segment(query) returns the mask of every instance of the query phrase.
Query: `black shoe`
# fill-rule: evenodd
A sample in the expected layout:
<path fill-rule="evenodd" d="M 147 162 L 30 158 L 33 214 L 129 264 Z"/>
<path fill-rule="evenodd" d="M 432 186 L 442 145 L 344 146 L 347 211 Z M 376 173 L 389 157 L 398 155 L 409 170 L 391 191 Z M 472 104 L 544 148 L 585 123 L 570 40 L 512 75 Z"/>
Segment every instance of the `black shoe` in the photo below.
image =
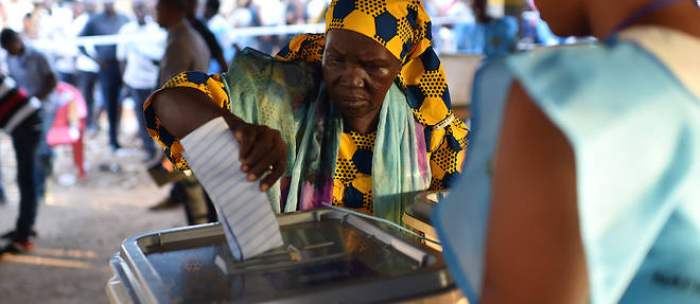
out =
<path fill-rule="evenodd" d="M 21 242 L 17 241 L 13 241 L 4 247 L 0 249 L 0 256 L 4 255 L 5 254 L 12 254 L 14 255 L 25 254 L 29 252 L 34 248 L 34 244 L 30 241 L 25 241 Z"/>
<path fill-rule="evenodd" d="M 4 239 L 9 240 L 15 239 L 16 235 L 16 231 L 13 230 L 6 233 L 1 236 L 0 237 L 0 238 Z M 30 233 L 30 237 L 36 238 L 38 235 L 38 233 L 34 230 L 33 229 Z"/>

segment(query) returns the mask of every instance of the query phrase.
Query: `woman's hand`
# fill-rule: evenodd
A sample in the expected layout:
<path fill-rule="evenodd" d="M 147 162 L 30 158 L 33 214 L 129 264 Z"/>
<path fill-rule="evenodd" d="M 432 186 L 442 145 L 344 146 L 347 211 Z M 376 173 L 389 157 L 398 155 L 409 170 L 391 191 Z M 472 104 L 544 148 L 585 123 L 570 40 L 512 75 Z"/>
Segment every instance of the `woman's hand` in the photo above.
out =
<path fill-rule="evenodd" d="M 248 174 L 248 180 L 252 182 L 260 180 L 260 191 L 267 191 L 285 172 L 287 165 L 287 150 L 286 145 L 282 139 L 280 132 L 269 127 L 243 123 L 239 121 L 233 129 L 235 139 L 240 143 L 240 160 L 242 164 L 241 170 Z"/>
<path fill-rule="evenodd" d="M 164 90 L 154 97 L 154 108 L 162 126 L 176 138 L 183 138 L 197 128 L 218 117 L 223 117 L 226 121 L 240 145 L 240 160 L 242 164 L 241 170 L 248 174 L 248 178 L 251 182 L 260 180 L 260 190 L 267 191 L 284 173 L 287 166 L 287 150 L 286 145 L 283 141 L 279 132 L 264 126 L 254 125 L 246 123 L 231 113 L 215 105 L 208 96 L 199 91 L 189 88 L 173 88 Z"/>

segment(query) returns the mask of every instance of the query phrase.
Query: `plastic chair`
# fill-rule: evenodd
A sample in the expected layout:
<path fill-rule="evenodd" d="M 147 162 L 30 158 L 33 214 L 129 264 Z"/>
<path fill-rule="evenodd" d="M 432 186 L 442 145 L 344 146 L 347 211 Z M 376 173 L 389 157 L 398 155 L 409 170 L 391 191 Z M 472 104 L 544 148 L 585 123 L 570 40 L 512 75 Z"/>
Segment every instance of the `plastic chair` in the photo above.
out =
<path fill-rule="evenodd" d="M 55 90 L 55 95 L 58 106 L 54 121 L 47 135 L 47 142 L 49 146 L 54 147 L 60 145 L 72 145 L 73 159 L 78 171 L 78 178 L 84 178 L 86 173 L 84 163 L 84 151 L 83 140 L 86 128 L 87 118 L 87 108 L 86 103 L 80 91 L 70 84 L 59 82 Z"/>

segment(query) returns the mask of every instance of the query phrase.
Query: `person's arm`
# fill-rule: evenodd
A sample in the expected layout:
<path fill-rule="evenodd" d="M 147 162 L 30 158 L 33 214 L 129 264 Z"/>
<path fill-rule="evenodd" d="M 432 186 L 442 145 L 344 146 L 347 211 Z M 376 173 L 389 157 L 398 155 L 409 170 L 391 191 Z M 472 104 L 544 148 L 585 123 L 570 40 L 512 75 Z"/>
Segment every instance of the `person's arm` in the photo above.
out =
<path fill-rule="evenodd" d="M 80 32 L 79 37 L 91 36 L 95 35 L 94 30 L 94 22 L 91 17 L 90 19 L 85 25 L 82 31 Z M 92 59 L 96 62 L 99 62 L 86 50 L 88 49 L 82 44 L 78 46 L 79 51 L 84 55 Z"/>
<path fill-rule="evenodd" d="M 439 132 L 433 132 L 433 136 L 429 139 L 432 141 L 426 144 L 432 152 L 430 155 L 430 164 L 432 175 L 432 179 L 429 191 L 442 191 L 446 190 L 451 186 L 451 182 L 457 181 L 462 169 L 467 149 L 469 131 L 464 122 L 459 119 L 455 118 L 450 126 L 446 127 L 444 133 L 446 135 L 439 137 L 435 134 Z"/>
<path fill-rule="evenodd" d="M 216 37 L 211 31 L 204 23 L 199 20 L 195 20 L 191 23 L 197 23 L 193 25 L 203 38 L 210 50 L 212 58 L 215 60 L 221 69 L 220 73 L 221 72 L 226 72 L 228 69 L 228 65 L 225 59 L 223 54 L 223 50 Z"/>
<path fill-rule="evenodd" d="M 174 84 L 166 83 L 166 88 L 154 94 L 144 106 L 145 117 L 151 134 L 162 138 L 155 138 L 158 143 L 165 144 L 163 137 L 167 137 L 169 141 L 178 141 L 194 130 L 211 120 L 218 117 L 223 117 L 234 132 L 234 136 L 240 144 L 240 158 L 243 165 L 242 170 L 249 174 L 249 180 L 253 181 L 262 179 L 260 187 L 263 192 L 269 189 L 282 175 L 285 171 L 287 166 L 287 158 L 286 147 L 278 131 L 262 126 L 247 124 L 225 109 L 228 105 L 224 102 L 218 101 L 213 98 L 221 99 L 221 93 L 201 91 L 202 86 L 186 83 Z M 178 77 L 187 78 L 187 74 L 182 74 Z"/>
<path fill-rule="evenodd" d="M 39 69 L 34 72 L 42 74 L 45 80 L 43 84 L 40 89 L 36 92 L 35 97 L 41 100 L 45 100 L 53 91 L 57 85 L 57 78 L 46 58 L 42 55 L 37 58 L 39 62 Z"/>
<path fill-rule="evenodd" d="M 493 181 L 493 192 L 486 245 L 485 272 L 481 303 L 588 303 L 588 279 L 585 256 L 580 231 L 577 204 L 576 171 L 574 153 L 568 141 L 558 128 L 534 104 L 522 88 L 516 85 L 509 96 L 509 102 L 504 115 L 504 123 L 495 157 Z"/>
<path fill-rule="evenodd" d="M 123 26 L 118 33 L 120 40 L 116 47 L 116 57 L 119 63 L 120 71 L 123 76 L 126 67 L 127 53 L 132 46 L 131 42 L 124 42 L 123 39 L 128 39 L 128 31 L 126 26 Z"/>
<path fill-rule="evenodd" d="M 217 62 L 220 68 L 220 72 L 226 72 L 228 69 L 228 64 L 225 59 L 223 55 L 223 53 L 222 51 L 215 54 L 215 59 Z"/>
<path fill-rule="evenodd" d="M 192 56 L 197 56 L 197 54 L 190 54 L 191 52 L 188 48 L 181 43 L 180 45 L 176 44 L 171 44 L 166 47 L 164 54 L 160 63 L 161 64 L 160 71 L 161 79 L 168 79 L 176 75 L 191 69 L 193 65 L 191 60 Z"/>

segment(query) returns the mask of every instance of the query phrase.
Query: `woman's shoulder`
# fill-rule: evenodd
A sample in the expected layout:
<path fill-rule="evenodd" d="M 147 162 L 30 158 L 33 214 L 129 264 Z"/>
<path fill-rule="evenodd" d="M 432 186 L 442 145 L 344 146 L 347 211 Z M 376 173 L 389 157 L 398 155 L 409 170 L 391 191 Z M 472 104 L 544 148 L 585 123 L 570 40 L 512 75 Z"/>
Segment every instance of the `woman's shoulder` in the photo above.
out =
<path fill-rule="evenodd" d="M 612 40 L 605 43 L 549 48 L 516 55 L 505 60 L 504 64 L 514 80 L 519 82 L 537 105 L 545 109 L 582 108 L 601 110 L 608 109 L 619 113 L 651 104 L 657 104 L 658 100 L 650 97 L 659 92 L 666 91 L 670 88 L 679 95 L 683 95 L 684 88 L 662 63 L 651 54 L 633 42 L 620 40 Z"/>
<path fill-rule="evenodd" d="M 253 92 L 265 94 L 269 91 L 273 91 L 282 94 L 286 94 L 298 96 L 312 95 L 317 93 L 322 78 L 321 75 L 320 65 L 311 63 L 301 62 L 287 62 L 279 60 L 269 55 L 250 48 L 246 48 L 237 54 L 227 73 L 222 75 L 222 79 L 229 87 L 229 91 Z"/>

